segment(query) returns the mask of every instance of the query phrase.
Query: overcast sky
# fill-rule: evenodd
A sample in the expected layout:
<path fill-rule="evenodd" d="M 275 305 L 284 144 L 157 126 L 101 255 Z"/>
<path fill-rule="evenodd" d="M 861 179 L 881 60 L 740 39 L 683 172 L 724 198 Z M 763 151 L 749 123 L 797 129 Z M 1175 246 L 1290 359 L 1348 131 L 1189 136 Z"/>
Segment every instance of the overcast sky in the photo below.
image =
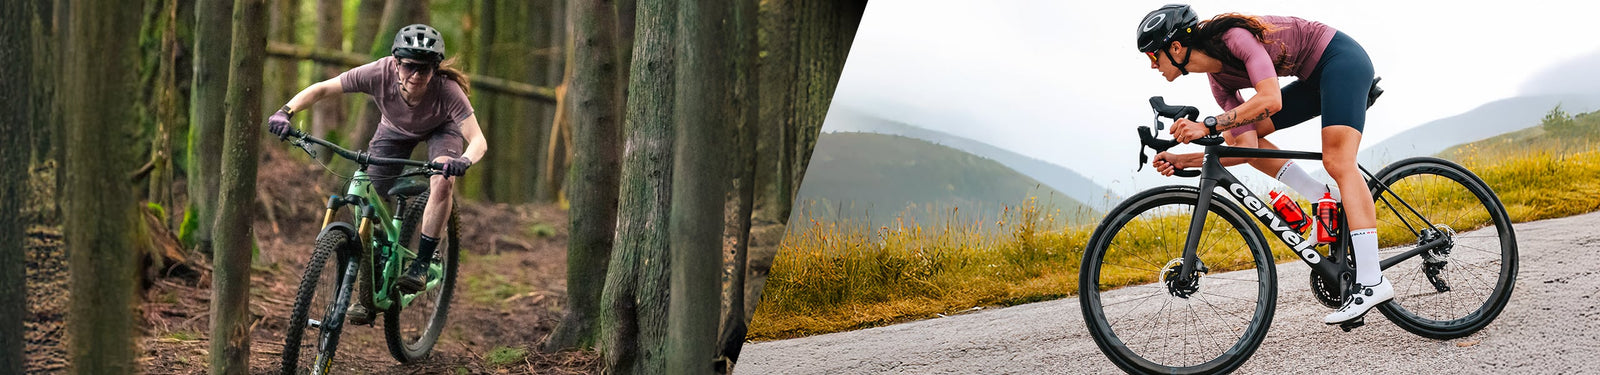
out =
<path fill-rule="evenodd" d="M 1160 177 L 1149 169 L 1134 173 L 1138 144 L 1132 128 L 1151 123 L 1147 97 L 1165 95 L 1168 103 L 1198 106 L 1206 116 L 1219 113 L 1203 74 L 1192 74 L 1167 83 L 1134 46 L 1134 28 L 1143 16 L 1166 1 L 1025 1 L 870 0 L 833 99 L 833 108 L 851 108 L 915 125 L 978 140 L 1076 170 L 1124 195 L 1156 185 L 1187 181 Z M 1387 94 L 1369 111 L 1363 147 L 1425 122 L 1462 113 L 1487 102 L 1520 95 L 1525 82 L 1547 69 L 1600 48 L 1595 20 L 1600 1 L 1529 1 L 1482 3 L 1427 1 L 1340 1 L 1197 1 L 1190 3 L 1203 19 L 1226 12 L 1296 16 L 1322 22 L 1353 36 L 1369 52 Z M 1273 135 L 1271 139 L 1285 148 L 1319 150 L 1318 119 Z"/>

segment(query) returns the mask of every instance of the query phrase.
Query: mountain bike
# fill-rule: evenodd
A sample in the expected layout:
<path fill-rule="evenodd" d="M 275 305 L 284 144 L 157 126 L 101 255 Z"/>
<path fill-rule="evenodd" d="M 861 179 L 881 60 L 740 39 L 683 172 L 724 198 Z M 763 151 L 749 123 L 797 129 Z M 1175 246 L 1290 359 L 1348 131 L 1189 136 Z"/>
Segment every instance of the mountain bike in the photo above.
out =
<path fill-rule="evenodd" d="M 459 251 L 457 215 L 452 211 L 436 255 L 431 259 L 425 289 L 414 294 L 402 293 L 396 285 L 406 266 L 418 256 L 412 249 L 429 193 L 426 177 L 443 173 L 443 164 L 403 159 L 382 158 L 348 150 L 292 128 L 285 140 L 316 158 L 313 143 L 358 164 L 359 168 L 349 178 L 345 194 L 329 196 L 321 229 L 303 275 L 288 324 L 282 356 L 282 375 L 298 374 L 302 358 L 310 360 L 310 374 L 329 374 L 348 310 L 352 303 L 362 303 L 371 314 L 384 313 L 384 335 L 390 354 L 402 364 L 423 359 L 429 355 L 446 321 L 455 283 Z M 387 192 L 397 202 L 397 209 L 392 215 L 384 199 L 377 194 L 371 182 L 381 178 L 398 178 L 396 186 Z M 371 176 L 365 171 L 371 165 L 398 165 L 410 167 L 397 176 Z M 320 319 L 309 318 L 312 313 L 321 313 Z"/>
<path fill-rule="evenodd" d="M 1220 158 L 1239 157 L 1321 160 L 1321 153 L 1229 147 L 1215 134 L 1192 142 L 1205 147 L 1203 167 L 1175 171 L 1178 177 L 1200 177 L 1198 186 L 1173 185 L 1154 188 L 1128 198 L 1105 216 L 1091 237 L 1083 255 L 1079 283 L 1080 303 L 1088 330 L 1102 352 L 1126 372 L 1176 374 L 1229 372 L 1241 366 L 1261 344 L 1273 318 L 1277 292 L 1276 260 L 1296 257 L 1310 266 L 1310 289 L 1318 301 L 1331 308 L 1339 307 L 1355 288 L 1355 270 L 1342 204 L 1337 209 L 1336 241 L 1324 246 L 1292 229 L 1281 215 L 1222 166 Z M 1435 339 L 1459 338 L 1479 331 L 1495 319 L 1510 299 L 1517 272 L 1517 247 L 1511 222 L 1495 193 L 1475 174 L 1454 162 L 1430 157 L 1414 157 L 1397 162 L 1373 174 L 1361 168 L 1377 204 L 1381 267 L 1396 289 L 1395 298 L 1376 307 L 1388 320 L 1411 333 Z M 1151 97 L 1156 127 L 1139 126 L 1141 168 L 1147 161 L 1143 147 L 1165 152 L 1179 142 L 1157 138 L 1163 119 L 1197 118 L 1196 107 L 1166 105 L 1161 97 Z M 1260 228 L 1249 220 L 1255 218 L 1289 249 L 1275 255 Z M 1346 332 L 1365 323 L 1359 319 L 1339 325 Z"/>

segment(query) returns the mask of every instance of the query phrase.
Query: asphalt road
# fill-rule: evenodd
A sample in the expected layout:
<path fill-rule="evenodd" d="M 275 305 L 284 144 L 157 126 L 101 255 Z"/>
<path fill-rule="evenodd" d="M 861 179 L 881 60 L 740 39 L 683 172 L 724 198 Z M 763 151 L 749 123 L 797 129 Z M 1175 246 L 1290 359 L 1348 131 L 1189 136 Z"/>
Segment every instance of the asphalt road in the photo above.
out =
<path fill-rule="evenodd" d="M 1467 337 L 1443 341 L 1414 336 L 1391 323 L 1375 310 L 1366 317 L 1367 325 L 1348 333 L 1321 323 L 1321 318 L 1331 310 L 1314 301 L 1306 281 L 1308 267 L 1298 262 L 1278 265 L 1279 287 L 1276 315 L 1262 346 L 1238 372 L 1251 374 L 1320 373 L 1434 373 L 1497 374 L 1514 373 L 1600 373 L 1600 269 L 1600 212 L 1515 225 L 1520 258 L 1518 276 L 1511 302 L 1493 324 Z M 1049 374 L 1122 373 L 1095 346 L 1085 327 L 1077 298 L 1072 298 L 983 311 L 883 327 L 779 341 L 745 344 L 736 372 L 746 374 Z"/>

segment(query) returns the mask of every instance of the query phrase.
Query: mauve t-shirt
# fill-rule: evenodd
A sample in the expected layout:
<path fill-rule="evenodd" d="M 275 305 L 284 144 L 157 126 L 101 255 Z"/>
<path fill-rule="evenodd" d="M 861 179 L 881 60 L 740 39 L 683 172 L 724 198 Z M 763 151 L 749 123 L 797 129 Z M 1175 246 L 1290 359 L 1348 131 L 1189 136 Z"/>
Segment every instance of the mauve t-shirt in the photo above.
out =
<path fill-rule="evenodd" d="M 406 104 L 400 92 L 399 77 L 396 67 L 397 60 L 392 55 L 345 72 L 340 75 L 343 92 L 362 92 L 371 96 L 379 109 L 381 116 L 380 127 L 388 127 L 410 137 L 417 138 L 427 135 L 444 125 L 457 125 L 472 115 L 473 111 L 467 96 L 455 82 L 436 73 L 429 83 L 428 88 L 415 106 Z"/>
<path fill-rule="evenodd" d="M 1236 57 L 1245 64 L 1245 69 L 1225 65 L 1221 72 L 1208 74 L 1212 90 L 1218 104 L 1224 111 L 1231 110 L 1245 102 L 1238 94 L 1239 89 L 1252 88 L 1263 79 L 1285 76 L 1292 76 L 1303 79 L 1311 75 L 1322 54 L 1336 33 L 1335 29 L 1322 23 L 1289 16 L 1258 16 L 1275 29 L 1264 34 L 1265 43 L 1259 42 L 1247 29 L 1235 28 L 1225 31 L 1222 38 Z M 1279 54 L 1285 54 L 1285 60 L 1291 69 L 1276 69 L 1274 62 Z"/>

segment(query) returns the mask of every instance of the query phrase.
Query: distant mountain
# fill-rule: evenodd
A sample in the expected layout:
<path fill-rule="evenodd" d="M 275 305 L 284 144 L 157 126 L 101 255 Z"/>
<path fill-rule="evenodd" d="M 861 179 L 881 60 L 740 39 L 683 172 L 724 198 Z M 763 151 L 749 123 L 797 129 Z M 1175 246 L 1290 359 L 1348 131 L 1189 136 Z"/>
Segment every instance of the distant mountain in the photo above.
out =
<path fill-rule="evenodd" d="M 828 219 L 869 220 L 872 226 L 886 225 L 902 213 L 921 224 L 941 224 L 952 208 L 959 208 L 959 219 L 966 222 L 976 219 L 995 220 L 1004 205 L 1016 206 L 1026 203 L 1029 197 L 1037 197 L 1039 204 L 1058 210 L 1065 216 L 1080 223 L 1099 214 L 1057 191 L 998 162 L 952 148 L 909 137 L 871 133 L 847 133 L 834 132 L 821 134 L 798 195 L 797 210 L 808 209 L 815 215 Z"/>
<path fill-rule="evenodd" d="M 1578 113 L 1592 111 L 1600 107 L 1600 87 L 1591 94 L 1551 94 L 1513 97 L 1488 103 L 1462 114 L 1430 122 L 1407 130 L 1360 151 L 1359 162 L 1373 168 L 1411 156 L 1433 155 L 1453 146 L 1539 125 L 1541 119 L 1559 103 L 1567 113 Z"/>
<path fill-rule="evenodd" d="M 899 135 L 919 139 L 953 148 L 996 161 L 1063 193 L 1077 201 L 1087 203 L 1092 207 L 1104 211 L 1120 202 L 1121 197 L 1071 169 L 971 139 L 923 128 L 884 118 L 846 107 L 835 106 L 829 113 L 825 121 L 828 131 L 850 131 Z"/>

